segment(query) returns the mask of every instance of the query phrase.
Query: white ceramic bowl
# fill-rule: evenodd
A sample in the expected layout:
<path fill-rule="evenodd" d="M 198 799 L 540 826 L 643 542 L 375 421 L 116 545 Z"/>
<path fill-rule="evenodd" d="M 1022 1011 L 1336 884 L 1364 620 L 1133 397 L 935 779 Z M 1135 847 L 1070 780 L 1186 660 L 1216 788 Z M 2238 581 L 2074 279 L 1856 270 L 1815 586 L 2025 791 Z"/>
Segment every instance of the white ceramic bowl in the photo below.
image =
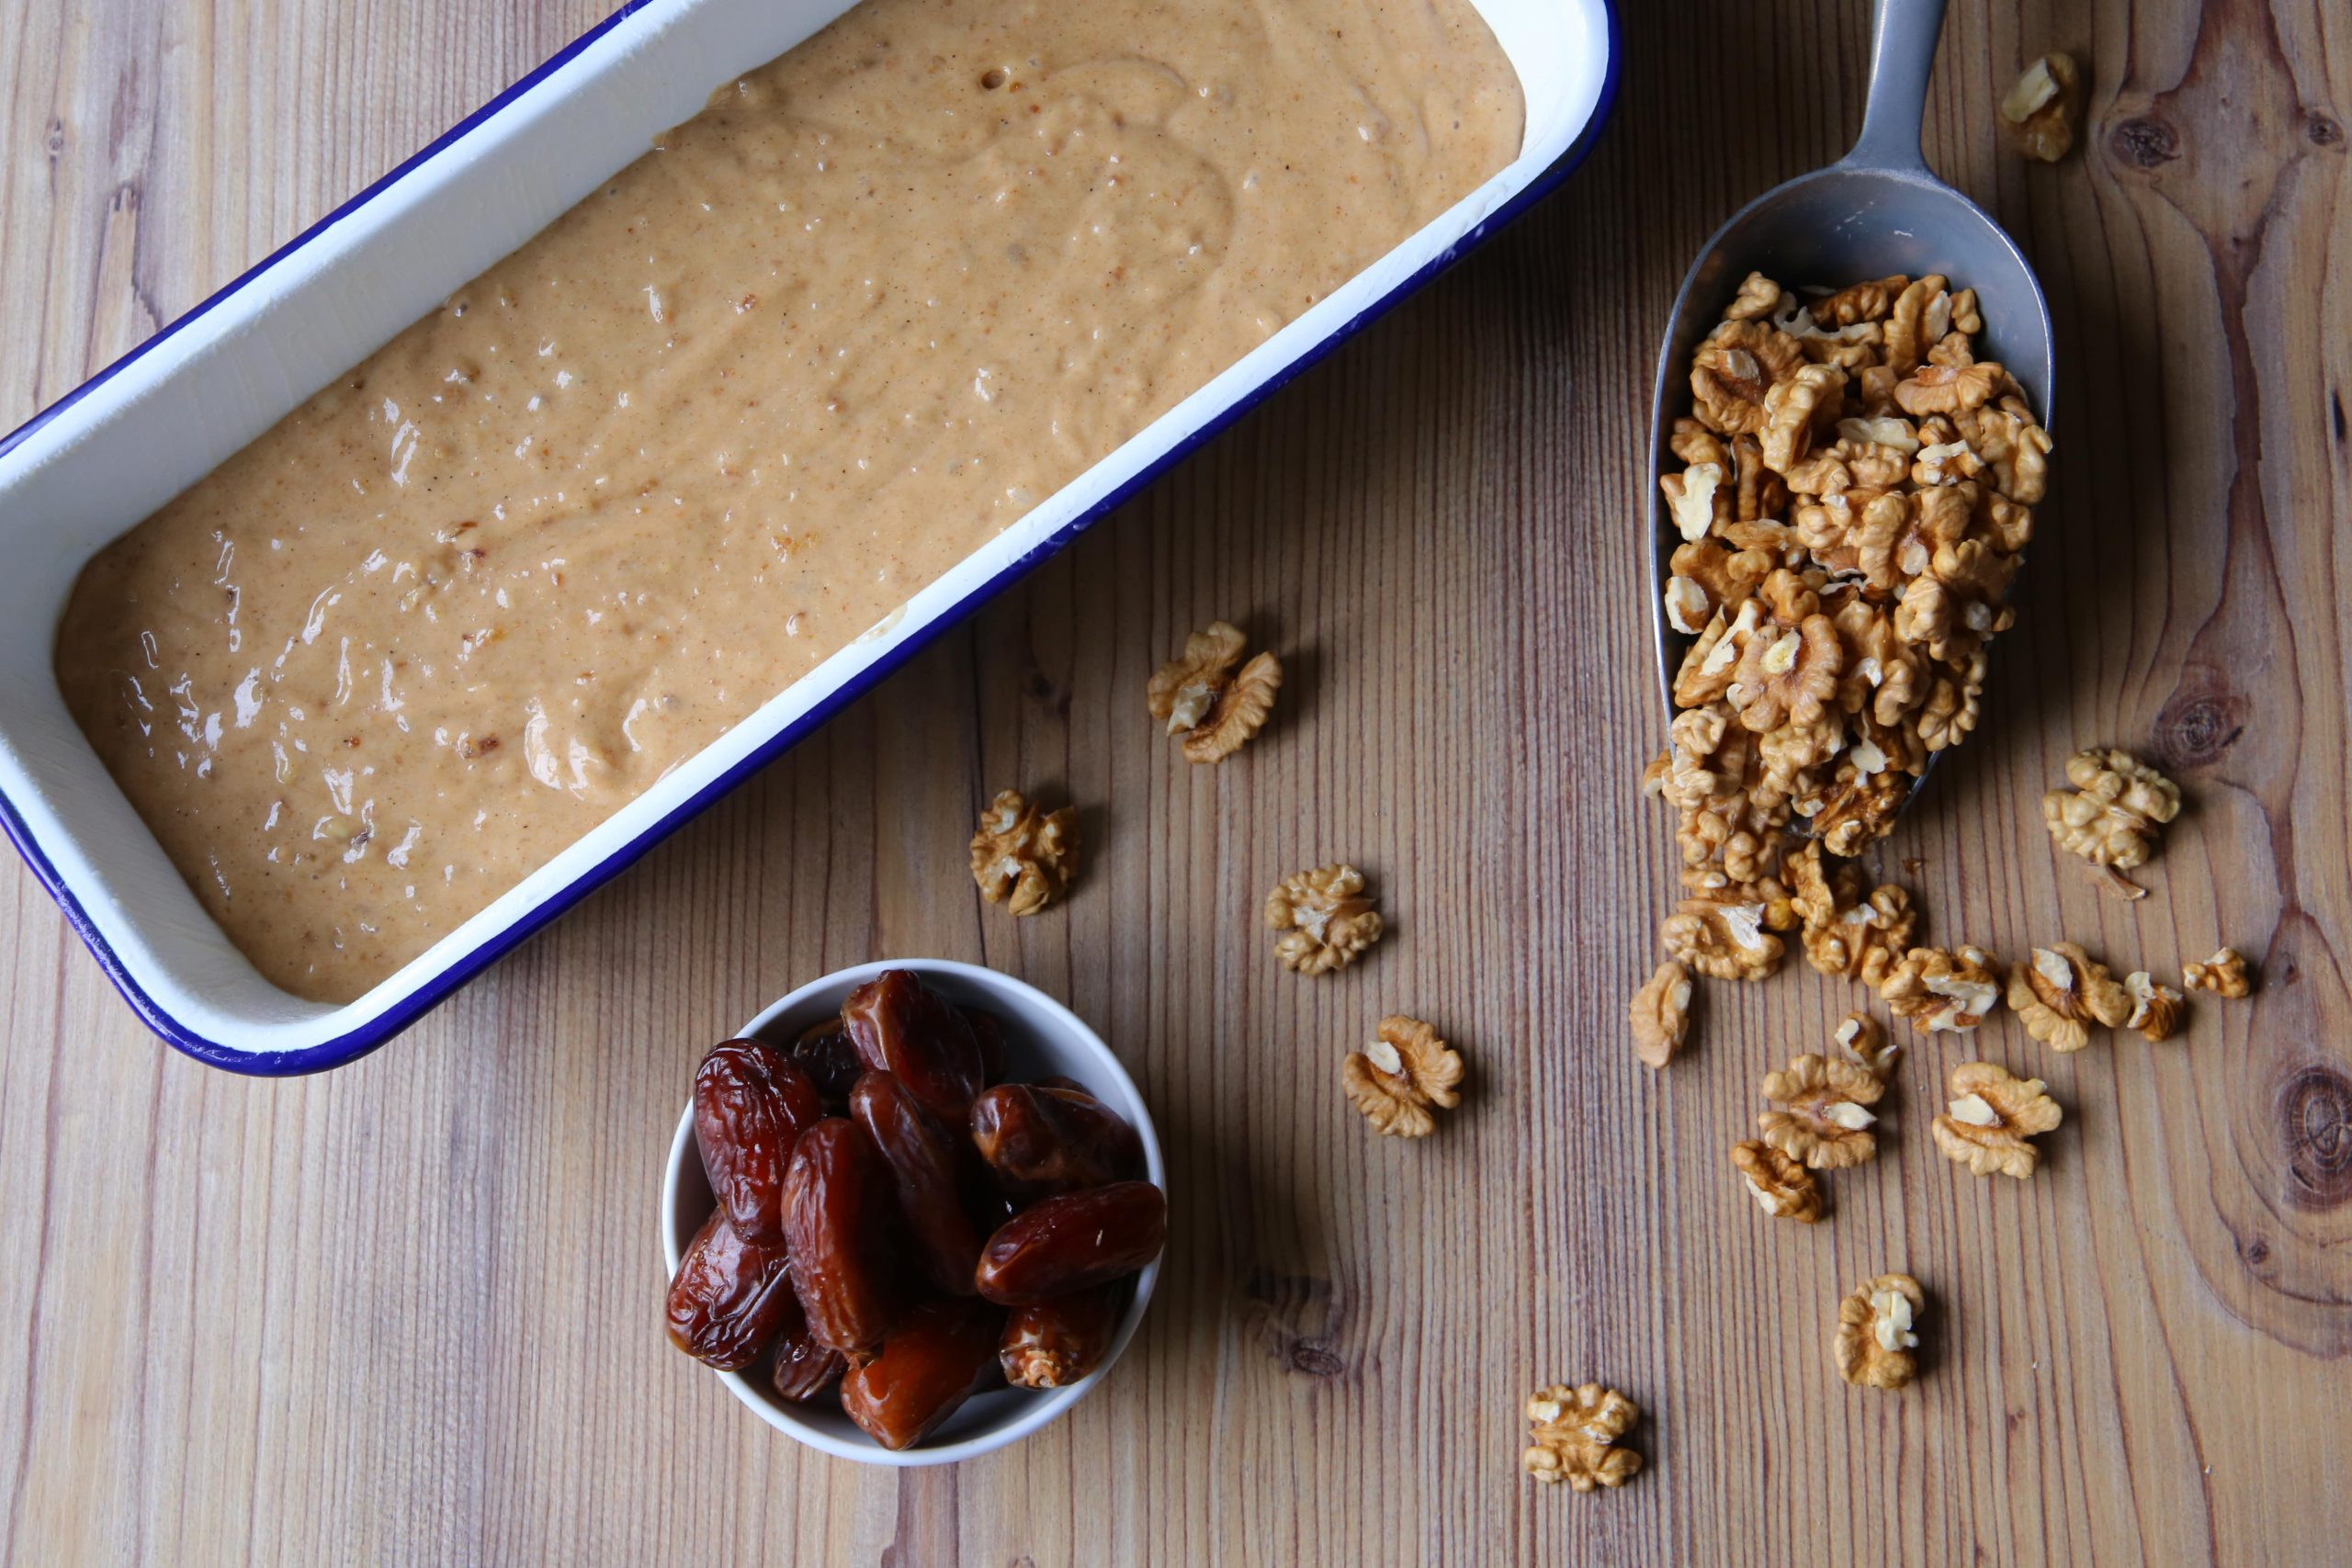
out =
<path fill-rule="evenodd" d="M 893 960 L 836 971 L 789 994 L 744 1024 L 739 1035 L 787 1043 L 811 1024 L 838 1010 L 852 988 L 888 969 L 910 969 L 951 1000 L 985 1009 L 1003 1020 L 1007 1080 L 1022 1082 L 1057 1074 L 1077 1081 L 1135 1126 L 1143 1145 L 1147 1179 L 1166 1190 L 1162 1156 L 1151 1118 L 1133 1081 L 1101 1038 L 1069 1009 L 1022 981 L 977 965 L 944 960 Z M 721 1378 L 737 1399 L 775 1427 L 797 1440 L 836 1457 L 894 1468 L 956 1462 L 1005 1447 L 1058 1418 L 1099 1384 L 1124 1353 L 1149 1303 L 1160 1267 L 1157 1259 L 1141 1270 L 1105 1359 L 1091 1374 L 1068 1387 L 1040 1392 L 1002 1388 L 975 1395 L 919 1446 L 895 1452 L 875 1442 L 834 1404 L 794 1405 L 743 1372 L 702 1372 Z M 673 1135 L 662 1193 L 661 1225 L 668 1278 L 674 1277 L 685 1247 L 716 1206 L 695 1142 L 691 1099 Z"/>

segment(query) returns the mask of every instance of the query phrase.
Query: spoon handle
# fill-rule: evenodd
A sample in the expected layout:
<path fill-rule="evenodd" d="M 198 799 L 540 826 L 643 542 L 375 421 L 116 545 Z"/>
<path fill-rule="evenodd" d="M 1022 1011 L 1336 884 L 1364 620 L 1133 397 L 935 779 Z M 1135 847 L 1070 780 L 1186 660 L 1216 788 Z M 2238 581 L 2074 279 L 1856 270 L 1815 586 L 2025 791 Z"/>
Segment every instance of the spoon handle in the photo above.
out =
<path fill-rule="evenodd" d="M 1840 162 L 1842 166 L 1928 172 L 1919 139 L 1926 97 L 1945 9 L 1945 0 L 1874 0 L 1869 91 L 1862 129 L 1851 151 Z"/>

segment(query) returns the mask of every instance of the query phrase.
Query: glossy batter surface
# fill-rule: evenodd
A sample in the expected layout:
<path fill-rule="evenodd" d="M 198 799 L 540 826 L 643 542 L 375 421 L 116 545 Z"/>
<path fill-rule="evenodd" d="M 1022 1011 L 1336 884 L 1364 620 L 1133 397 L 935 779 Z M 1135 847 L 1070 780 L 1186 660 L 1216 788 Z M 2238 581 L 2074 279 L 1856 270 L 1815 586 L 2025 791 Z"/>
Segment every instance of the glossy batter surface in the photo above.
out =
<path fill-rule="evenodd" d="M 813 40 L 721 91 L 662 145 L 94 559 L 78 581 L 57 636 L 57 676 L 71 710 L 209 911 L 268 978 L 304 998 L 346 1001 L 381 980 L 1494 172 L 1518 152 L 1523 115 L 1515 75 L 1467 0 L 868 0 Z"/>

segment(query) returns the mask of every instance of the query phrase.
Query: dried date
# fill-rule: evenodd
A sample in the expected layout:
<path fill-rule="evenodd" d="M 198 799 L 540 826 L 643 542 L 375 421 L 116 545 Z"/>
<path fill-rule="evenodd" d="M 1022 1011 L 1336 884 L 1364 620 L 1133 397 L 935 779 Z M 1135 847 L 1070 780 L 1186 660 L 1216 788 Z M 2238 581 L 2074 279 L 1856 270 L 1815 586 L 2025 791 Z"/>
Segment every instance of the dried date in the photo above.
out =
<path fill-rule="evenodd" d="M 790 1057 L 816 1088 L 827 1114 L 845 1114 L 848 1094 L 865 1068 L 838 1014 L 821 1021 L 802 1032 L 791 1048 Z"/>
<path fill-rule="evenodd" d="M 668 1292 L 666 1313 L 670 1338 L 680 1349 L 718 1370 L 734 1371 L 750 1364 L 782 1325 L 790 1295 L 786 1249 L 780 1238 L 763 1239 L 746 1236 L 734 1228 L 723 1210 L 715 1210 L 685 1250 Z"/>
<path fill-rule="evenodd" d="M 819 1340 L 810 1330 L 795 1292 L 780 1292 L 786 1303 L 776 1331 L 775 1353 L 769 1379 L 778 1396 L 794 1403 L 808 1403 L 833 1386 L 847 1369 L 847 1359 L 842 1353 Z"/>
<path fill-rule="evenodd" d="M 864 1130 L 889 1170 L 899 1211 L 909 1225 L 922 1270 L 936 1289 L 950 1294 L 971 1294 L 981 1238 L 967 1214 L 958 1178 L 959 1150 L 893 1075 L 871 1071 L 861 1077 L 851 1094 L 851 1116 Z"/>
<path fill-rule="evenodd" d="M 1000 1228 L 984 1247 L 975 1280 L 981 1296 L 1012 1306 L 1037 1303 L 1116 1280 L 1143 1267 L 1159 1254 L 1165 1240 L 1166 1207 L 1163 1193 L 1148 1181 L 1125 1181 L 1044 1200 L 1029 1207 Z"/>
<path fill-rule="evenodd" d="M 1141 1140 L 1132 1126 L 1086 1092 L 1009 1083 L 987 1090 L 974 1101 L 970 1118 L 972 1141 L 1001 1189 L 1019 1201 L 1026 1201 L 1137 1178 L 1144 1168 Z"/>
<path fill-rule="evenodd" d="M 1003 1026 L 997 1015 L 977 1008 L 959 1005 L 957 1009 L 972 1031 L 980 1056 L 983 1084 L 994 1084 L 1002 1080 L 1007 1073 Z"/>
<path fill-rule="evenodd" d="M 900 1080 L 918 1102 L 947 1126 L 961 1125 L 982 1086 L 981 1049 L 965 1015 L 910 971 L 893 969 L 857 987 L 844 1002 L 842 1017 L 859 1055 L 868 1070 L 888 1072 Z"/>
<path fill-rule="evenodd" d="M 1000 1341 L 1000 1359 L 1005 1378 L 1012 1386 L 1037 1389 L 1063 1387 L 1080 1380 L 1097 1369 L 1108 1354 L 1127 1294 L 1125 1284 L 1113 1283 L 1013 1309 Z"/>
<path fill-rule="evenodd" d="M 893 1220 L 887 1171 L 859 1125 L 848 1119 L 828 1117 L 802 1134 L 786 1178 L 785 1218 L 794 1286 L 812 1333 L 823 1344 L 846 1353 L 861 1352 L 882 1341 L 900 1304 L 897 1282 L 882 1260 L 881 1247 Z"/>
<path fill-rule="evenodd" d="M 767 1238 L 781 1235 L 784 1176 L 798 1136 L 823 1115 L 817 1090 L 779 1048 L 758 1040 L 738 1039 L 711 1047 L 696 1071 L 693 1094 L 696 1141 L 718 1205 L 742 1235 Z"/>
<path fill-rule="evenodd" d="M 994 1366 L 1002 1314 L 969 1300 L 929 1303 L 910 1312 L 873 1357 L 849 1370 L 842 1384 L 842 1408 L 856 1424 L 888 1450 L 904 1450 L 931 1433 L 966 1401 Z"/>

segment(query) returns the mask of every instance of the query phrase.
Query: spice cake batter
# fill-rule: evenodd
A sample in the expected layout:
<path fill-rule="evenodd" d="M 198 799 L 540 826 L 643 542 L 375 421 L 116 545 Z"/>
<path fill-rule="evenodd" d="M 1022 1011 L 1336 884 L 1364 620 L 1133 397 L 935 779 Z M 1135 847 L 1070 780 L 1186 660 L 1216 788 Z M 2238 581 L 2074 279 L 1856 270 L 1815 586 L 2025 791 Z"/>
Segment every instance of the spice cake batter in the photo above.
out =
<path fill-rule="evenodd" d="M 70 709 L 210 913 L 270 980 L 306 998 L 347 1001 L 387 976 L 1502 166 L 1518 152 L 1523 114 L 1515 73 L 1467 0 L 867 0 L 800 48 L 719 90 L 695 119 L 95 558 L 80 577 L 56 637 L 56 672 Z"/>

